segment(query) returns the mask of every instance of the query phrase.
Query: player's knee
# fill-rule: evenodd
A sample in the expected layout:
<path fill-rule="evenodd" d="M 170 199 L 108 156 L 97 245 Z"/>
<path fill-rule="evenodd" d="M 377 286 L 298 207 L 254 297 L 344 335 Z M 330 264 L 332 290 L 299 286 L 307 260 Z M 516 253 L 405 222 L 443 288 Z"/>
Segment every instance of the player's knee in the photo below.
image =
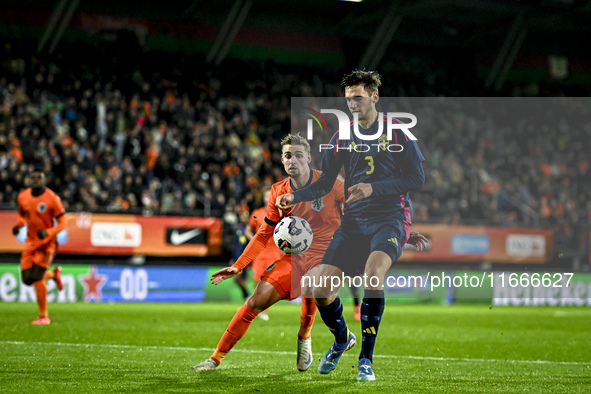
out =
<path fill-rule="evenodd" d="M 316 302 L 317 306 L 324 306 L 330 304 L 334 299 L 338 293 L 339 288 L 333 288 L 337 292 L 332 291 L 330 286 L 313 286 L 308 290 L 312 295 Z"/>
<path fill-rule="evenodd" d="M 315 298 L 315 301 L 316 305 L 320 307 L 329 305 L 330 304 L 334 301 L 334 298 Z"/>
<path fill-rule="evenodd" d="M 252 310 L 256 313 L 258 314 L 267 309 L 268 307 L 268 300 L 253 295 L 246 301 L 246 305 Z"/>
<path fill-rule="evenodd" d="M 372 270 L 370 269 L 365 271 L 363 286 L 365 290 L 382 290 L 384 281 L 385 275 L 387 271 L 379 269 Z"/>
<path fill-rule="evenodd" d="M 313 287 L 308 290 L 312 295 L 315 299 L 320 299 L 325 297 L 326 296 L 323 291 L 323 289 L 318 287 Z"/>
<path fill-rule="evenodd" d="M 383 284 L 383 280 L 374 280 L 376 281 L 369 282 L 369 281 L 365 284 L 364 289 L 365 290 L 382 290 L 384 289 Z M 379 277 L 373 277 L 377 279 Z"/>
<path fill-rule="evenodd" d="M 327 299 L 334 298 L 338 292 L 339 288 L 335 288 L 336 291 L 334 295 L 333 292 L 330 287 L 314 287 L 310 290 L 312 294 L 315 299 Z"/>

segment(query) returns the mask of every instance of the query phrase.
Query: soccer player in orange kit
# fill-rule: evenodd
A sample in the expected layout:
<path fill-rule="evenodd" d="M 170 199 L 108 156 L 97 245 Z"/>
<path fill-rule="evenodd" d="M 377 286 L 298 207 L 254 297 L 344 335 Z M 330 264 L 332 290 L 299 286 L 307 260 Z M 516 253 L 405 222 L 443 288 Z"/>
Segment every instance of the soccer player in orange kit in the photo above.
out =
<path fill-rule="evenodd" d="M 282 299 L 291 300 L 301 296 L 300 278 L 311 269 L 318 266 L 334 232 L 339 227 L 341 206 L 344 201 L 344 188 L 342 182 L 337 181 L 330 193 L 313 203 L 307 202 L 298 207 L 297 215 L 307 220 L 315 233 L 311 247 L 303 254 L 298 256 L 284 255 L 265 270 L 253 294 L 235 315 L 210 358 L 204 362 L 193 367 L 192 370 L 203 371 L 215 370 L 224 357 L 245 334 L 250 325 L 258 315 Z M 311 159 L 309 142 L 298 134 L 290 134 L 281 141 L 282 151 L 282 162 L 289 177 L 273 185 L 264 221 L 243 253 L 233 266 L 221 269 L 212 275 L 212 283 L 217 284 L 236 275 L 255 259 L 265 247 L 277 248 L 274 244 L 269 246 L 269 239 L 273 238 L 273 230 L 284 214 L 275 207 L 276 197 L 309 184 L 320 178 L 321 172 L 309 169 Z M 317 309 L 313 299 L 309 297 L 302 297 L 301 325 L 298 335 L 297 368 L 301 371 L 307 370 L 312 362 L 311 339 L 311 331 Z"/>
<path fill-rule="evenodd" d="M 65 210 L 59 197 L 51 190 L 45 186 L 45 175 L 42 169 L 36 167 L 31 174 L 31 187 L 26 189 L 19 194 L 18 201 L 19 214 L 17 223 L 11 231 L 16 236 L 22 226 L 27 225 L 27 236 L 24 250 L 21 256 L 21 269 L 23 282 L 27 285 L 34 285 L 36 290 L 39 315 L 31 324 L 38 325 L 50 325 L 47 307 L 47 290 L 46 279 L 53 279 L 56 283 L 59 290 L 63 290 L 63 284 L 61 280 L 61 267 L 56 267 L 53 271 L 48 271 L 57 251 L 57 234 L 68 226 L 65 216 Z M 58 221 L 54 227 L 54 219 Z"/>

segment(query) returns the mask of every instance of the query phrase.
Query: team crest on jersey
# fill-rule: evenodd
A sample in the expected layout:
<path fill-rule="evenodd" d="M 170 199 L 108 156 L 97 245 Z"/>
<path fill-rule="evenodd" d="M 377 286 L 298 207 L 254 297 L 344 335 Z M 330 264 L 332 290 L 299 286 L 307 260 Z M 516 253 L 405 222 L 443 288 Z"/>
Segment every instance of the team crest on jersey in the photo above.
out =
<path fill-rule="evenodd" d="M 42 202 L 40 204 L 39 202 L 38 208 L 38 212 L 42 213 L 42 214 L 46 212 L 47 208 L 47 207 L 46 203 Z"/>
<path fill-rule="evenodd" d="M 319 212 L 324 208 L 324 204 L 322 196 L 321 198 L 316 199 L 311 201 L 311 205 L 312 209 L 318 212 Z"/>

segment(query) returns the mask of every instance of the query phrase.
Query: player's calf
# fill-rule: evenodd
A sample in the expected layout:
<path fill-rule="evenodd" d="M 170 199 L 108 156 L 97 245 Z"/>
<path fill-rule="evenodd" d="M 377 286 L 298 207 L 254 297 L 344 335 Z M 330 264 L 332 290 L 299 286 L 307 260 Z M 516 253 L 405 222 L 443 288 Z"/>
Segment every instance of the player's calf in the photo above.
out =
<path fill-rule="evenodd" d="M 64 286 L 62 281 L 61 278 L 61 271 L 62 271 L 61 267 L 55 267 L 53 271 L 54 275 L 53 278 L 56 283 L 57 287 L 59 291 L 63 290 Z"/>

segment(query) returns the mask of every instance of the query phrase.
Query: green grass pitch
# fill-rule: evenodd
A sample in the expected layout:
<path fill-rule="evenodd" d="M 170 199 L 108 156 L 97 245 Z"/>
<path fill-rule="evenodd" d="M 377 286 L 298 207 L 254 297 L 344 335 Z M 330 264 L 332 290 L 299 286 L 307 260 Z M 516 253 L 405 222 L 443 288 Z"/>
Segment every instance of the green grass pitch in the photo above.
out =
<path fill-rule="evenodd" d="M 270 309 L 270 322 L 256 320 L 246 335 L 216 371 L 194 373 L 189 367 L 205 360 L 211 353 L 239 305 L 218 303 L 190 304 L 50 304 L 51 326 L 31 326 L 30 322 L 36 315 L 36 304 L 0 304 L 0 392 L 32 393 L 37 392 L 81 393 L 108 392 L 134 393 L 179 392 L 320 392 L 324 393 L 375 392 L 515 392 L 524 393 L 591 392 L 591 310 L 583 308 L 491 308 L 487 305 L 387 305 L 376 348 L 374 362 L 377 380 L 373 382 L 356 382 L 356 363 L 360 344 L 344 355 L 337 369 L 328 375 L 320 375 L 317 371 L 318 361 L 331 344 L 331 335 L 318 316 L 313 332 L 314 363 L 308 372 L 297 372 L 295 351 L 299 318 L 299 305 L 282 302 Z M 352 307 L 348 304 L 345 309 L 350 328 L 361 339 L 360 325 L 352 319 Z"/>

